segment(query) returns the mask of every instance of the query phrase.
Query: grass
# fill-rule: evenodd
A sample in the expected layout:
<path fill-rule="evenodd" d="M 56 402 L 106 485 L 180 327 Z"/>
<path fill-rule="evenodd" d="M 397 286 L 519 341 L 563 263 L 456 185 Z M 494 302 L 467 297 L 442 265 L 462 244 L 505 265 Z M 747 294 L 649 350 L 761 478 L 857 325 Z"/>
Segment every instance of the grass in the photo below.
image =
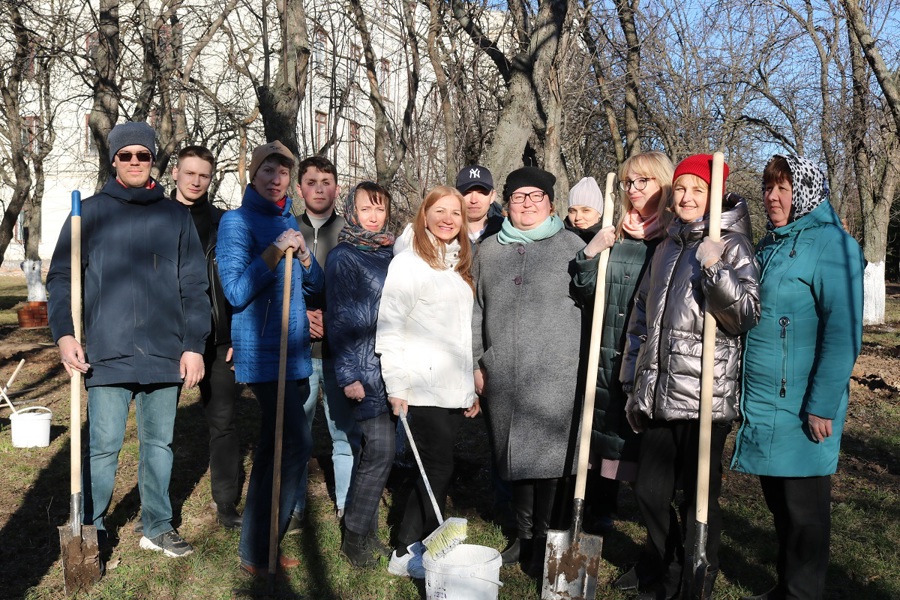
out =
<path fill-rule="evenodd" d="M 869 330 L 857 375 L 866 379 L 852 385 L 852 399 L 839 473 L 834 478 L 832 552 L 825 597 L 829 599 L 878 600 L 900 597 L 900 393 L 892 382 L 900 382 L 900 364 L 884 352 L 900 347 L 900 297 L 889 297 L 889 314 L 898 318 L 887 326 Z M 24 450 L 11 447 L 7 411 L 0 411 L 0 593 L 0 599 L 59 600 L 64 596 L 56 527 L 68 520 L 68 387 L 46 330 L 25 330 L 0 326 L 0 379 L 6 379 L 20 356 L 28 360 L 13 389 L 16 403 L 47 405 L 54 411 L 50 447 Z M 133 416 L 129 425 L 108 524 L 115 537 L 107 575 L 89 592 L 74 597 L 107 600 L 133 599 L 242 598 L 264 589 L 243 577 L 237 568 L 238 533 L 219 529 L 211 512 L 204 417 L 195 392 L 185 392 L 177 412 L 171 493 L 179 531 L 196 547 L 194 555 L 179 561 L 138 549 L 139 536 L 131 530 L 141 508 L 136 483 L 138 452 Z M 285 538 L 282 552 L 302 559 L 302 566 L 290 571 L 278 597 L 323 600 L 410 600 L 426 597 L 423 584 L 388 575 L 385 561 L 374 569 L 355 569 L 339 554 L 340 534 L 330 494 L 329 444 L 320 408 L 314 431 L 316 456 L 324 474 L 314 474 L 310 481 L 308 524 L 299 535 Z M 771 521 L 756 478 L 726 471 L 722 499 L 725 523 L 721 553 L 722 571 L 715 598 L 731 599 L 763 591 L 774 582 L 775 545 Z M 457 469 L 448 514 L 469 519 L 469 542 L 502 549 L 505 540 L 499 528 L 488 516 L 492 502 L 487 437 L 483 418 L 467 421 L 455 451 Z M 605 536 L 598 597 L 619 600 L 634 596 L 614 590 L 610 583 L 636 558 L 643 542 L 643 529 L 631 490 L 623 485 L 619 497 L 619 517 L 613 532 Z M 400 520 L 404 483 L 415 474 L 411 467 L 396 468 L 382 501 L 380 534 L 385 543 Z M 248 390 L 236 406 L 246 475 L 257 427 L 257 408 Z M 501 569 L 500 599 L 521 600 L 540 597 L 533 582 L 515 566 Z M 0 276 L 0 325 L 25 295 L 24 280 Z M 726 465 L 733 445 L 733 438 L 726 449 Z"/>
<path fill-rule="evenodd" d="M 27 289 L 24 276 L 0 276 L 0 326 L 18 324 L 18 317 L 16 311 L 11 309 L 15 308 L 21 302 L 27 300 Z"/>

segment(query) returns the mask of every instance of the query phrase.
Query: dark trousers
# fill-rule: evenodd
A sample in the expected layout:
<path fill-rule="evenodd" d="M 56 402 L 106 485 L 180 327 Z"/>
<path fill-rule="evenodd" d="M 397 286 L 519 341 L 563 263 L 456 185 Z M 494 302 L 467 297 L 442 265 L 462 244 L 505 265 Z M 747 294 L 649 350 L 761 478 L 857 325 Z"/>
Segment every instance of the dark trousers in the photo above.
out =
<path fill-rule="evenodd" d="M 239 549 L 239 555 L 242 563 L 252 567 L 266 567 L 268 562 L 274 467 L 275 426 L 277 405 L 277 382 L 249 384 L 259 403 L 261 413 L 259 438 L 255 449 L 245 505 Z M 295 499 L 295 492 L 302 473 L 307 467 L 312 447 L 312 441 L 303 406 L 309 394 L 308 379 L 286 381 L 284 401 L 281 474 L 279 502 L 278 538 L 280 542 L 287 529 Z"/>
<path fill-rule="evenodd" d="M 796 478 L 773 477 L 761 476 L 760 481 L 766 502 L 773 515 L 776 534 L 779 545 L 777 565 L 778 585 L 773 597 L 789 599 L 819 600 L 824 597 L 824 586 L 830 553 L 831 499 L 831 476 Z"/>
<path fill-rule="evenodd" d="M 648 534 L 643 563 L 649 576 L 659 578 L 664 577 L 671 563 L 689 561 L 695 538 L 695 509 L 699 420 L 681 420 L 677 421 L 652 421 L 645 432 L 641 443 L 635 492 Z M 721 538 L 722 518 L 719 502 L 722 478 L 722 455 L 726 438 L 731 428 L 731 424 L 713 424 L 711 440 L 707 556 L 712 569 L 719 569 L 718 552 Z M 675 530 L 675 513 L 672 505 L 677 485 L 683 488 L 685 501 L 681 506 L 682 529 L 680 537 Z M 684 551 L 688 556 L 681 558 L 678 537 L 682 538 Z"/>
<path fill-rule="evenodd" d="M 352 477 L 344 518 L 345 528 L 359 535 L 365 535 L 377 531 L 379 503 L 393 464 L 395 448 L 395 424 L 390 413 L 384 413 L 374 418 L 357 422 L 362 432 L 362 445 L 358 463 Z"/>
<path fill-rule="evenodd" d="M 230 344 L 217 345 L 209 344 L 204 354 L 205 374 L 199 385 L 202 403 L 209 430 L 209 458 L 212 497 L 219 507 L 234 506 L 240 498 L 239 480 L 241 463 L 239 437 L 235 424 L 235 413 L 236 391 L 235 375 L 226 359 Z"/>
<path fill-rule="evenodd" d="M 453 452 L 458 431 L 464 417 L 462 409 L 451 409 L 427 406 L 409 406 L 409 425 L 431 486 L 442 513 L 445 512 L 446 499 L 454 468 Z M 421 477 L 419 477 L 408 499 L 397 537 L 401 549 L 425 538 L 437 528 L 438 521 Z"/>

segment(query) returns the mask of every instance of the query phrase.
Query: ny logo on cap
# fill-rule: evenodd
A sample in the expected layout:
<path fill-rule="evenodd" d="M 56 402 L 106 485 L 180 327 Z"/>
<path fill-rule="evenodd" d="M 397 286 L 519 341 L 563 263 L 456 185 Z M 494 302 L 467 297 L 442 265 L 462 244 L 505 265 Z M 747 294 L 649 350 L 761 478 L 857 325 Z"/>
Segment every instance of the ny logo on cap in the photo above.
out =
<path fill-rule="evenodd" d="M 481 178 L 480 177 L 480 169 L 475 168 L 471 168 L 469 174 L 470 178 L 475 179 Z"/>

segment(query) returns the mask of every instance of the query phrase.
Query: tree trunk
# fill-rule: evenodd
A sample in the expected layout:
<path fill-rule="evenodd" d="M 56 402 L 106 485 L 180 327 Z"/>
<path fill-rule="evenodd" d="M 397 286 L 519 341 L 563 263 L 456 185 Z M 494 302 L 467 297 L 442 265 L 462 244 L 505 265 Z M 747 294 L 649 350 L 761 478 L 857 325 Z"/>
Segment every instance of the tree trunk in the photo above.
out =
<path fill-rule="evenodd" d="M 4 256 L 9 244 L 13 238 L 13 232 L 31 189 L 32 180 L 28 163 L 26 141 L 29 141 L 22 115 L 21 86 L 23 79 L 23 69 L 30 51 L 30 44 L 28 30 L 16 3 L 4 3 L 3 17 L 9 20 L 11 29 L 15 40 L 14 55 L 10 64 L 6 65 L 5 73 L 0 74 L 0 97 L 2 116 L 5 117 L 4 133 L 9 145 L 7 163 L 11 165 L 15 180 L 12 194 L 7 204 L 0 226 L 0 257 Z"/>
<path fill-rule="evenodd" d="M 625 82 L 624 122 L 625 126 L 625 156 L 629 157 L 641 152 L 639 133 L 638 106 L 638 91 L 640 76 L 640 43 L 635 22 L 635 12 L 640 0 L 621 0 L 616 6 L 627 47 Z"/>
<path fill-rule="evenodd" d="M 266 138 L 268 142 L 279 140 L 297 157 L 299 157 L 299 143 L 297 135 L 297 122 L 300 106 L 305 96 L 310 51 L 305 11 L 302 0 L 286 0 L 275 3 L 278 8 L 283 50 L 277 73 L 272 86 L 267 78 L 256 90 Z"/>
<path fill-rule="evenodd" d="M 93 63 L 95 73 L 93 82 L 94 100 L 88 122 L 98 154 L 98 167 L 97 192 L 114 174 L 109 155 L 108 135 L 117 122 L 120 92 L 117 80 L 117 70 L 120 58 L 119 22 L 118 15 L 119 0 L 99 0 L 98 44 L 94 50 Z"/>

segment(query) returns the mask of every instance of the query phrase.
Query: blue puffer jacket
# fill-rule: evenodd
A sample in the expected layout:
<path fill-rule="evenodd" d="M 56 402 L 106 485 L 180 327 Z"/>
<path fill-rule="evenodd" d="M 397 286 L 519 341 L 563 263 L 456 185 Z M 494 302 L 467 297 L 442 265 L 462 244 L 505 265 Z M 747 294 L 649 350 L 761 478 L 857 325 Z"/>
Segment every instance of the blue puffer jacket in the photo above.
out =
<path fill-rule="evenodd" d="M 282 232 L 290 228 L 299 231 L 298 223 L 290 211 L 291 198 L 283 209 L 262 197 L 249 185 L 245 191 L 241 207 L 224 215 L 219 226 L 217 250 L 220 277 L 226 297 L 233 307 L 232 336 L 236 377 L 241 383 L 277 382 L 278 375 L 285 260 L 280 260 L 275 270 L 270 270 L 260 255 Z M 324 274 L 314 257 L 308 270 L 295 257 L 293 263 L 288 349 L 287 380 L 307 379 L 311 374 L 310 339 L 304 294 L 319 293 L 323 288 Z"/>
<path fill-rule="evenodd" d="M 382 378 L 380 358 L 375 354 L 375 341 L 378 312 L 382 291 L 390 262 L 393 256 L 392 245 L 369 249 L 359 249 L 348 243 L 344 242 L 337 245 L 328 255 L 326 263 L 326 303 L 329 309 L 326 327 L 338 385 L 343 388 L 357 380 L 363 385 L 366 395 L 362 401 L 345 400 L 354 404 L 354 416 L 360 421 L 373 418 L 389 411 L 386 389 Z"/>
<path fill-rule="evenodd" d="M 760 294 L 762 311 L 759 325 L 748 333 L 745 344 L 743 397 L 741 407 L 744 421 L 738 433 L 732 466 L 735 470 L 758 475 L 785 477 L 823 476 L 833 474 L 837 466 L 840 442 L 848 404 L 850 375 L 861 347 L 864 260 L 857 242 L 845 232 L 829 202 L 823 201 L 810 213 L 795 221 L 769 232 L 758 245 L 757 256 L 761 266 Z M 806 425 L 806 414 L 833 420 L 833 435 L 822 442 L 812 441 Z"/>

